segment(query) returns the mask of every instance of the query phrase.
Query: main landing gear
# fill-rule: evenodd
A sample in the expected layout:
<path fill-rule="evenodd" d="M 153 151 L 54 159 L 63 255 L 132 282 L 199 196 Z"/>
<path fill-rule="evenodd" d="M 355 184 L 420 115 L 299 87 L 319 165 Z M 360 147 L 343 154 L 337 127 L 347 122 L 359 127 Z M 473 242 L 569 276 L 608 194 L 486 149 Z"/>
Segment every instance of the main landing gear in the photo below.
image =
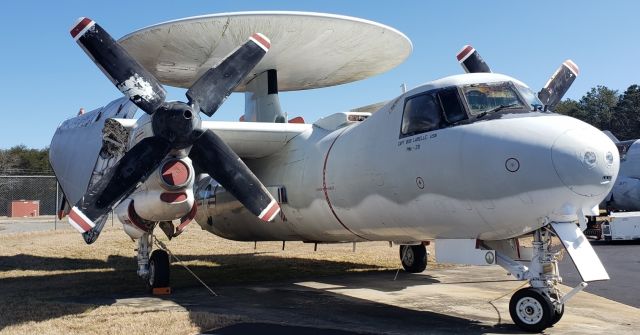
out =
<path fill-rule="evenodd" d="M 170 284 L 170 262 L 168 253 L 166 251 L 159 249 L 151 252 L 153 239 L 152 235 L 148 233 L 144 233 L 142 237 L 138 239 L 138 244 L 137 255 L 138 267 L 137 274 L 144 280 L 151 291 L 157 288 L 167 288 Z"/>
<path fill-rule="evenodd" d="M 405 271 L 411 273 L 418 273 L 422 272 L 426 269 L 427 263 L 427 252 L 426 248 L 424 244 L 419 244 L 417 245 L 401 245 L 399 249 L 400 253 L 400 257 L 402 265 Z"/>
<path fill-rule="evenodd" d="M 516 325 L 525 331 L 538 332 L 552 326 L 562 318 L 564 311 L 564 303 L 587 285 L 583 283 L 563 296 L 557 287 L 562 281 L 558 271 L 558 260 L 559 252 L 551 251 L 551 243 L 552 233 L 550 228 L 544 227 L 534 232 L 532 261 L 529 268 L 501 253 L 496 252 L 497 263 L 506 269 L 518 279 L 529 280 L 530 287 L 517 290 L 511 298 L 509 305 L 510 316 Z"/>

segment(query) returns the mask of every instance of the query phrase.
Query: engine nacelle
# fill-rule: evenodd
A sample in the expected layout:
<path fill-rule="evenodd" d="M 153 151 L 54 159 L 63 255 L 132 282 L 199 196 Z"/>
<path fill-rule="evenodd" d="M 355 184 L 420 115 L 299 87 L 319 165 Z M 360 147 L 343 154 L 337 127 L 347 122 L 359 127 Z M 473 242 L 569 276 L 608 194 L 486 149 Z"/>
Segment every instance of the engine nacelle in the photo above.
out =
<path fill-rule="evenodd" d="M 133 206 L 132 199 L 128 198 L 123 201 L 114 209 L 114 213 L 118 218 L 123 225 L 123 229 L 127 235 L 128 235 L 133 239 L 138 239 L 142 237 L 144 233 L 150 232 L 153 228 L 153 222 L 146 222 L 138 217 Z"/>
<path fill-rule="evenodd" d="M 282 211 L 273 222 L 265 223 L 249 211 L 230 193 L 209 176 L 205 176 L 196 183 L 196 202 L 198 209 L 195 219 L 202 228 L 227 239 L 247 241 L 262 240 L 274 240 L 290 228 L 286 225 L 282 224 L 286 219 Z M 277 186 L 265 186 L 281 205 L 287 203 L 285 187 Z"/>
<path fill-rule="evenodd" d="M 181 224 L 176 235 L 189 223 L 195 214 L 196 209 L 193 189 L 195 173 L 189 158 L 185 156 L 181 158 L 171 156 L 164 160 L 160 165 L 134 193 L 120 203 L 115 209 L 115 213 L 123 224 L 125 232 L 134 239 L 140 238 L 145 233 L 151 232 L 157 222 L 181 220 Z"/>
<path fill-rule="evenodd" d="M 194 204 L 193 183 L 194 185 L 194 170 L 192 166 L 191 161 L 188 157 L 180 158 L 170 157 L 161 163 L 159 168 L 129 197 L 133 200 L 135 212 L 143 219 L 151 221 L 169 221 L 183 217 L 186 214 L 191 210 Z"/>

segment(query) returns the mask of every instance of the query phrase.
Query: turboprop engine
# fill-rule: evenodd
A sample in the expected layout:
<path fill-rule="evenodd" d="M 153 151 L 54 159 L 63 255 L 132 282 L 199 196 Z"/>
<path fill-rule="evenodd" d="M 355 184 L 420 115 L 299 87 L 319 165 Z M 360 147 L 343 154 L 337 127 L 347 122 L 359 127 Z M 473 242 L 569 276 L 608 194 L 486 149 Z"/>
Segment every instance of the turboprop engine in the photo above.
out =
<path fill-rule="evenodd" d="M 156 222 L 160 222 L 160 226 L 169 238 L 179 235 L 192 220 L 197 209 L 195 205 L 193 187 L 195 174 L 191 161 L 186 155 L 180 156 L 168 156 L 139 188 L 114 209 L 119 219 L 124 225 L 125 232 L 133 239 L 139 238 L 145 233 L 149 233 L 153 228 Z M 176 227 L 172 221 L 180 219 L 180 223 Z"/>

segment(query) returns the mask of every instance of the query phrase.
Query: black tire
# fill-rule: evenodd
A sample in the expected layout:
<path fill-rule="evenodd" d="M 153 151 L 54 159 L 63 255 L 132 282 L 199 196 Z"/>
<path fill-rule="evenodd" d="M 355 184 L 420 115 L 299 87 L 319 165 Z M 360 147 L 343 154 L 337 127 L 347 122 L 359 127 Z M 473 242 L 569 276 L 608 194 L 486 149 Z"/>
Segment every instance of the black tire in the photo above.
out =
<path fill-rule="evenodd" d="M 517 291 L 512 297 L 509 304 L 509 309 L 510 315 L 515 324 L 521 329 L 528 332 L 540 332 L 551 326 L 556 312 L 550 300 L 535 288 L 524 288 Z"/>
<path fill-rule="evenodd" d="M 556 325 L 555 324 L 560 321 L 564 313 L 564 304 L 560 306 L 560 311 L 556 310 L 554 310 L 554 313 L 550 326 Z"/>
<path fill-rule="evenodd" d="M 427 256 L 426 247 L 421 244 L 419 245 L 401 245 L 399 249 L 400 251 L 400 257 L 402 265 L 405 271 L 411 273 L 418 273 L 422 272 L 426 269 L 427 263 Z"/>
<path fill-rule="evenodd" d="M 152 289 L 154 288 L 169 287 L 170 279 L 170 268 L 169 255 L 163 250 L 154 250 L 151 255 L 149 262 L 149 277 L 147 281 L 148 286 Z"/>
<path fill-rule="evenodd" d="M 560 321 L 564 313 L 564 305 L 563 303 L 560 307 L 560 309 L 558 310 L 554 308 L 554 313 L 550 326 L 552 326 L 556 324 L 556 323 Z M 551 297 L 557 300 L 559 298 L 554 294 L 552 294 Z"/>

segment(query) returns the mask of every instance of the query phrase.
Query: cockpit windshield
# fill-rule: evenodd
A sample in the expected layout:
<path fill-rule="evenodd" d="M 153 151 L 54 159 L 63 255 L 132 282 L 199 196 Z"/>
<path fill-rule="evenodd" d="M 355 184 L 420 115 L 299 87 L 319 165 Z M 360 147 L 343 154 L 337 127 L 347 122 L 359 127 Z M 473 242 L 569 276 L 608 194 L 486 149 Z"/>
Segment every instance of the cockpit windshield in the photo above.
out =
<path fill-rule="evenodd" d="M 542 107 L 543 105 L 541 101 L 539 100 L 537 96 L 530 88 L 516 83 L 516 87 L 517 87 L 521 95 L 526 101 L 529 105 L 529 107 L 533 110 L 535 110 Z"/>
<path fill-rule="evenodd" d="M 512 82 L 496 82 L 494 83 L 482 83 L 463 86 L 462 89 L 470 114 L 478 116 L 502 109 L 528 108 L 518 95 Z"/>

